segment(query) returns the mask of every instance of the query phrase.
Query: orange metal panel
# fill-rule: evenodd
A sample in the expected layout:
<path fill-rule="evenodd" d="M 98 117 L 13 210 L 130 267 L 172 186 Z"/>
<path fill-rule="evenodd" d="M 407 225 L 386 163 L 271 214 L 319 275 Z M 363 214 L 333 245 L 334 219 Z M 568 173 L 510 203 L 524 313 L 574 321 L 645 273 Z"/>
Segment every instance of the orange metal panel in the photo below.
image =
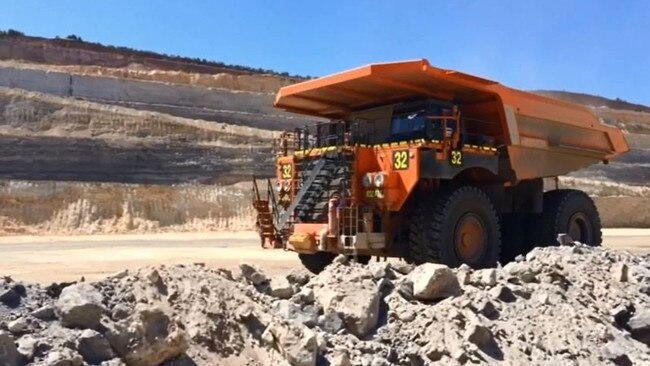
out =
<path fill-rule="evenodd" d="M 346 118 L 351 112 L 393 103 L 416 97 L 431 97 L 450 101 L 457 100 L 474 114 L 491 117 L 500 130 L 496 140 L 517 148 L 508 148 L 512 167 L 519 179 L 540 176 L 541 170 L 555 174 L 564 174 L 599 160 L 610 159 L 629 150 L 622 132 L 617 128 L 603 125 L 586 107 L 506 87 L 497 82 L 451 70 L 442 69 L 431 66 L 426 59 L 370 65 L 281 88 L 276 98 L 275 106 L 293 112 L 329 118 Z M 527 157 L 535 156 L 545 162 L 549 158 L 557 158 L 558 154 L 574 154 L 587 157 L 566 164 L 562 161 L 555 161 L 555 169 L 542 169 L 537 173 L 530 167 L 536 163 Z"/>

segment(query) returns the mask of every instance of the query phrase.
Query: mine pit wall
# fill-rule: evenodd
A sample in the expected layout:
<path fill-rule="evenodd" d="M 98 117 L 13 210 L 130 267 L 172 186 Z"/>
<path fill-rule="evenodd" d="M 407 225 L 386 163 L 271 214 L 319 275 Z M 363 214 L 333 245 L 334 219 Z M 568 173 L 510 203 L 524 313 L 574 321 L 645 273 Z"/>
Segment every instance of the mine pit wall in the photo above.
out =
<path fill-rule="evenodd" d="M 254 230 L 254 213 L 251 206 L 251 186 L 248 182 L 224 186 L 190 185 L 170 186 L 97 183 L 63 182 L 4 181 L 0 183 L 0 235 L 41 234 L 86 234 L 107 233 L 248 230 Z M 646 209 L 650 203 L 650 197 L 595 197 L 604 227 L 650 227 L 650 215 Z"/>
<path fill-rule="evenodd" d="M 296 116 L 273 108 L 274 94 L 249 92 L 163 83 L 84 75 L 0 66 L 0 86 L 44 93 L 62 97 L 70 97 L 108 104 L 119 105 L 135 109 L 161 112 L 180 117 L 213 121 L 277 130 L 290 129 L 312 123 L 317 119 Z"/>
<path fill-rule="evenodd" d="M 84 234 L 107 233 L 185 231 L 252 230 L 254 223 L 250 192 L 251 186 L 246 183 L 226 186 L 185 185 L 175 186 L 138 185 L 99 183 L 10 181 L 1 181 L 0 186 L 0 235 L 33 234 Z"/>

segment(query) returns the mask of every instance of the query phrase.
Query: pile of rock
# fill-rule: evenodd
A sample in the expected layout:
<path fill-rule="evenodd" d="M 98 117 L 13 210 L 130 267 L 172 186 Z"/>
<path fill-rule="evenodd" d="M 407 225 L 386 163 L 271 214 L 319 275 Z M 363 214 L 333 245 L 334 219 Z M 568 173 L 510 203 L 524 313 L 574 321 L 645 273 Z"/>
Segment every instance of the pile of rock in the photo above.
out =
<path fill-rule="evenodd" d="M 0 365 L 170 365 L 367 365 L 486 364 L 504 361 L 509 364 L 650 364 L 650 257 L 576 245 L 534 250 L 504 267 L 476 270 L 463 266 L 454 270 L 439 264 L 425 264 L 417 267 L 400 262 L 374 262 L 364 266 L 341 257 L 317 276 L 296 269 L 284 276 L 267 277 L 258 267 L 242 264 L 237 271 L 210 269 L 200 265 L 146 268 L 134 272 L 124 271 L 97 283 L 61 284 L 45 288 L 17 283 L 8 278 L 0 281 Z"/>

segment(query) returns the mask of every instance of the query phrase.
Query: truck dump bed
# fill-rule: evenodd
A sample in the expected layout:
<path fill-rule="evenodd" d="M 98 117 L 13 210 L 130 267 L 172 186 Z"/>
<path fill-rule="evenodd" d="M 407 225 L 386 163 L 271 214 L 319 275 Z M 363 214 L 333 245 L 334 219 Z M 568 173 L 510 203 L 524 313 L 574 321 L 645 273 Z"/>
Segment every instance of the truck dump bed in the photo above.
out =
<path fill-rule="evenodd" d="M 420 98 L 432 98 L 457 103 L 462 110 L 464 118 L 485 122 L 484 132 L 492 137 L 507 155 L 514 178 L 518 180 L 561 175 L 614 157 L 629 150 L 622 132 L 617 128 L 604 125 L 586 107 L 506 87 L 497 82 L 455 71 L 432 67 L 426 59 L 418 60 L 370 65 L 281 88 L 274 103 L 276 107 L 292 112 L 333 119 L 348 119 L 354 112 Z"/>

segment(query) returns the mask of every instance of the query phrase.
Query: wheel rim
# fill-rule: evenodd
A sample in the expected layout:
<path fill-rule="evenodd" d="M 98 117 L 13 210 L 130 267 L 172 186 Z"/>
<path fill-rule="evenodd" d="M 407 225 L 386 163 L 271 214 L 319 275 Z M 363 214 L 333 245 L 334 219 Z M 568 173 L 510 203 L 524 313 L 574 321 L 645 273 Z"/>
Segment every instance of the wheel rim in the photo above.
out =
<path fill-rule="evenodd" d="M 467 213 L 461 217 L 456 226 L 454 247 L 457 255 L 464 263 L 478 263 L 485 252 L 487 233 L 483 222 L 480 217 L 472 213 Z"/>
<path fill-rule="evenodd" d="M 591 244 L 592 239 L 592 234 L 591 226 L 590 222 L 588 218 L 583 212 L 578 212 L 573 214 L 569 220 L 568 227 L 568 233 L 572 239 L 584 243 Z"/>

